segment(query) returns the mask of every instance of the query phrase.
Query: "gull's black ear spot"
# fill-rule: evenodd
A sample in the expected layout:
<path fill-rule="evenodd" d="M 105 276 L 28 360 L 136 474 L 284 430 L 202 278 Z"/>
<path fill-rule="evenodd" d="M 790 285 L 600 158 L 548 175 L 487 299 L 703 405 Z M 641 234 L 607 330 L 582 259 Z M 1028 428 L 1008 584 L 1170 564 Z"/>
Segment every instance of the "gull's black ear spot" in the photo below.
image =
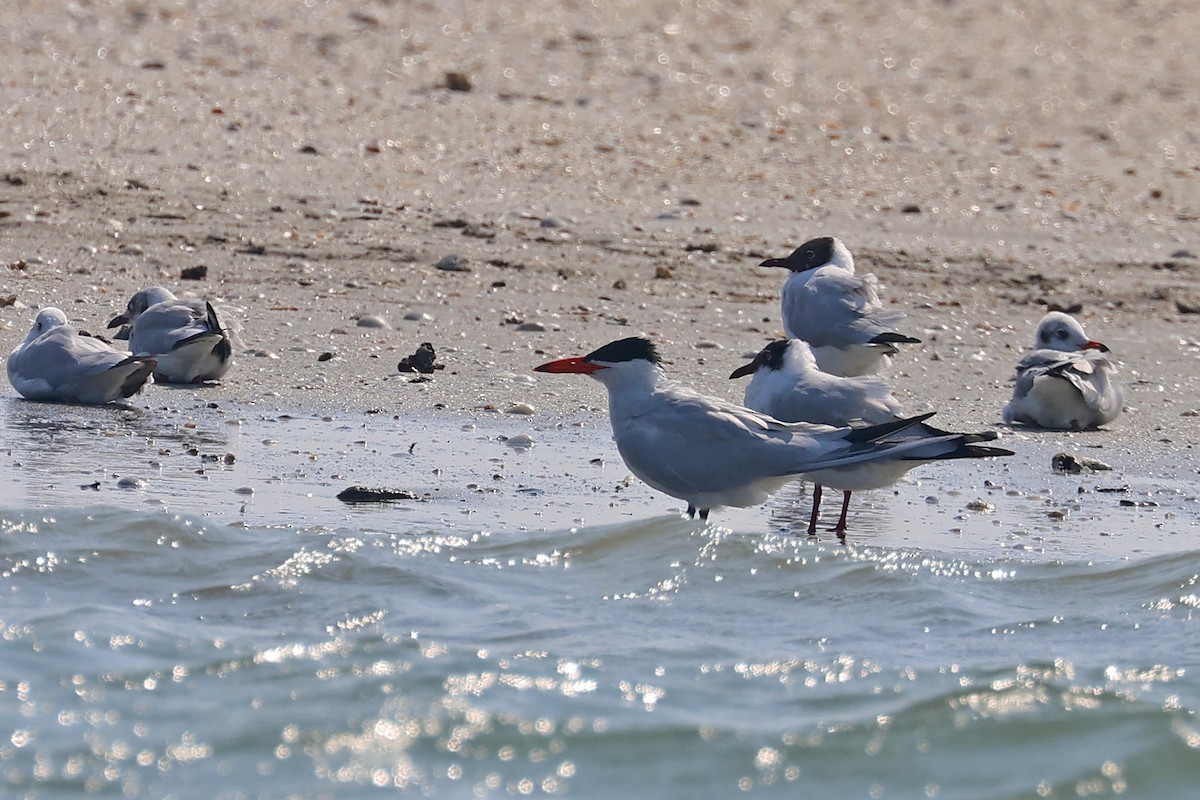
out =
<path fill-rule="evenodd" d="M 639 360 L 645 360 L 657 365 L 662 362 L 655 345 L 647 339 L 640 337 L 632 337 L 611 342 L 586 355 L 585 360 L 592 362 L 617 363 Z"/>

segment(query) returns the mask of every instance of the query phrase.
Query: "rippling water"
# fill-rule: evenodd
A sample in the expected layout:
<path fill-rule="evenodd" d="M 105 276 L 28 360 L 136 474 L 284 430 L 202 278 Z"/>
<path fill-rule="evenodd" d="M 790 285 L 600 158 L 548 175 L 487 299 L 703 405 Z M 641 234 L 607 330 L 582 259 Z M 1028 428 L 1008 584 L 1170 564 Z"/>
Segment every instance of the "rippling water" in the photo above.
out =
<path fill-rule="evenodd" d="M 849 544 L 791 535 L 808 513 L 801 489 L 787 489 L 764 508 L 719 515 L 714 526 L 686 521 L 671 501 L 627 479 L 601 419 L 556 427 L 492 414 L 481 419 L 299 418 L 203 406 L 167 414 L 48 407 L 12 401 L 0 408 L 10 482 L 0 499 L 0 771 L 15 796 L 359 796 L 378 786 L 442 797 L 533 795 L 681 798 L 736 796 L 1001 798 L 1106 796 L 1189 797 L 1200 774 L 1196 627 L 1200 570 L 1194 490 L 1169 479 L 1048 477 L 1041 466 L 1048 443 L 1027 442 L 1024 455 L 969 476 L 928 467 L 919 481 L 855 500 Z M 413 489 L 419 499 L 381 506 L 344 506 L 333 497 L 351 483 Z M 1123 495 L 1158 505 L 1120 506 L 1107 484 L 1132 484 Z M 990 514 L 965 510 L 977 498 L 996 506 Z"/>

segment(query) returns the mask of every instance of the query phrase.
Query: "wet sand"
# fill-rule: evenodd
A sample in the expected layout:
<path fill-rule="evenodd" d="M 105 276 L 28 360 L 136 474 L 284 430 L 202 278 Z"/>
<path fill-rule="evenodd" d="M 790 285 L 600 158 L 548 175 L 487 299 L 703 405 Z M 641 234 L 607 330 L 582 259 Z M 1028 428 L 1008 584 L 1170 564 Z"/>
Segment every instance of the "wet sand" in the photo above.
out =
<path fill-rule="evenodd" d="M 1089 334 L 1107 343 L 1122 366 L 1129 410 L 1107 433 L 1036 435 L 1195 478 L 1199 407 L 1200 145 L 1194 140 L 1200 11 L 1182 3 L 1149 10 L 1114 2 L 1052 10 L 1034 3 L 961 7 L 921 1 L 900 21 L 889 6 L 798 9 L 789 4 L 526 3 L 517 9 L 435 4 L 299 4 L 266 0 L 247 10 L 221 4 L 27 3 L 0 22 L 0 34 L 16 57 L 6 80 L 6 141 L 0 157 L 0 346 L 7 352 L 23 338 L 38 306 L 59 305 L 83 328 L 100 330 L 137 288 L 154 283 L 218 301 L 241 323 L 246 349 L 223 385 L 201 390 L 211 401 L 323 412 L 504 412 L 523 402 L 537 411 L 531 427 L 605 405 L 602 389 L 589 380 L 531 374 L 532 365 L 638 333 L 657 339 L 679 380 L 735 400 L 744 388 L 725 376 L 780 330 L 777 300 L 783 274 L 755 266 L 815 235 L 839 235 L 882 283 L 886 299 L 910 315 L 905 331 L 925 340 L 898 359 L 888 376 L 911 411 L 937 410 L 943 427 L 992 427 L 1010 393 L 1012 370 L 1047 305 L 1076 306 Z M 395 369 L 421 342 L 432 342 L 445 369 L 419 384 Z M 204 281 L 180 280 L 181 269 L 208 267 Z M 155 388 L 144 405 L 172 402 Z"/>

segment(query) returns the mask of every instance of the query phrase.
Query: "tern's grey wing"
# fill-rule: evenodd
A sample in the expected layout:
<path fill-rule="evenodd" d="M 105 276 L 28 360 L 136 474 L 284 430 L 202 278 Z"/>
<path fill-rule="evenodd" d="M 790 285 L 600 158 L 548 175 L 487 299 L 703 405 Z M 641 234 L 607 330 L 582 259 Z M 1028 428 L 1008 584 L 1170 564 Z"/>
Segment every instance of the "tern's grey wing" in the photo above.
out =
<path fill-rule="evenodd" d="M 649 485 L 676 497 L 687 497 L 718 492 L 732 485 L 799 473 L 807 455 L 817 458 L 831 446 L 815 435 L 809 439 L 797 438 L 807 431 L 817 432 L 834 430 L 823 426 L 789 426 L 740 406 L 724 403 L 681 389 L 657 395 L 656 400 L 645 412 L 613 420 L 615 437 L 622 456 L 630 470 Z"/>

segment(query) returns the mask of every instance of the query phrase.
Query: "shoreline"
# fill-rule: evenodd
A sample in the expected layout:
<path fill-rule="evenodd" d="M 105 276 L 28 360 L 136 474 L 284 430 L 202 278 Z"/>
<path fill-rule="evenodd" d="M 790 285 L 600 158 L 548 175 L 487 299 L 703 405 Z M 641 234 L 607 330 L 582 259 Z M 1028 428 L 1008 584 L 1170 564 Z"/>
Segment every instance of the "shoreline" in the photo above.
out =
<path fill-rule="evenodd" d="M 1171 48 L 1200 28 L 1200 10 L 1163 11 L 1172 27 L 1140 25 L 1141 36 L 1173 53 L 1169 63 L 1148 62 L 1121 44 L 1148 12 L 1113 4 L 1089 11 L 1086 39 L 1075 36 L 1080 9 L 945 9 L 931 0 L 912 9 L 930 38 L 928 53 L 889 23 L 839 6 L 819 12 L 771 2 L 745 14 L 622 3 L 583 12 L 545 3 L 468 19 L 435 4 L 417 26 L 403 7 L 380 6 L 364 17 L 330 6 L 291 16 L 283 0 L 267 0 L 246 15 L 163 6 L 136 15 L 114 0 L 75 9 L 63 20 L 51 7 L 33 6 L 4 23 L 21 54 L 13 80 L 39 89 L 13 98 L 10 149 L 0 155 L 0 264 L 0 347 L 7 353 L 24 337 L 37 307 L 56 303 L 84 328 L 103 326 L 137 289 L 156 284 L 222 304 L 240 322 L 247 349 L 213 398 L 335 411 L 448 407 L 466 411 L 528 403 L 541 415 L 604 407 L 603 391 L 587 382 L 535 380 L 530 368 L 552 357 L 585 353 L 623 335 L 648 335 L 661 345 L 672 379 L 738 401 L 727 374 L 778 333 L 779 273 L 755 265 L 816 234 L 838 235 L 854 252 L 859 271 L 877 274 L 885 301 L 909 314 L 905 331 L 925 341 L 900 356 L 886 376 L 912 413 L 935 410 L 940 425 L 964 429 L 997 424 L 1018 361 L 1046 305 L 1081 305 L 1084 327 L 1114 349 L 1131 409 L 1106 434 L 1116 444 L 1164 437 L 1199 443 L 1200 373 L 1199 215 L 1193 203 L 1200 153 L 1177 138 L 1195 116 L 1189 98 L 1166 90 L 1200 71 L 1200 54 Z M 429 341 L 446 367 L 424 385 L 399 384 L 395 364 Z M 847 49 L 828 59 L 781 46 L 802 30 L 824 30 Z M 463 71 L 471 91 L 449 88 L 446 72 Z M 179 280 L 182 270 L 208 267 L 204 282 Z M 463 271 L 437 267 L 452 256 Z M 374 316 L 389 327 L 359 327 Z M 1034 101 L 1059 98 L 1049 112 Z"/>

